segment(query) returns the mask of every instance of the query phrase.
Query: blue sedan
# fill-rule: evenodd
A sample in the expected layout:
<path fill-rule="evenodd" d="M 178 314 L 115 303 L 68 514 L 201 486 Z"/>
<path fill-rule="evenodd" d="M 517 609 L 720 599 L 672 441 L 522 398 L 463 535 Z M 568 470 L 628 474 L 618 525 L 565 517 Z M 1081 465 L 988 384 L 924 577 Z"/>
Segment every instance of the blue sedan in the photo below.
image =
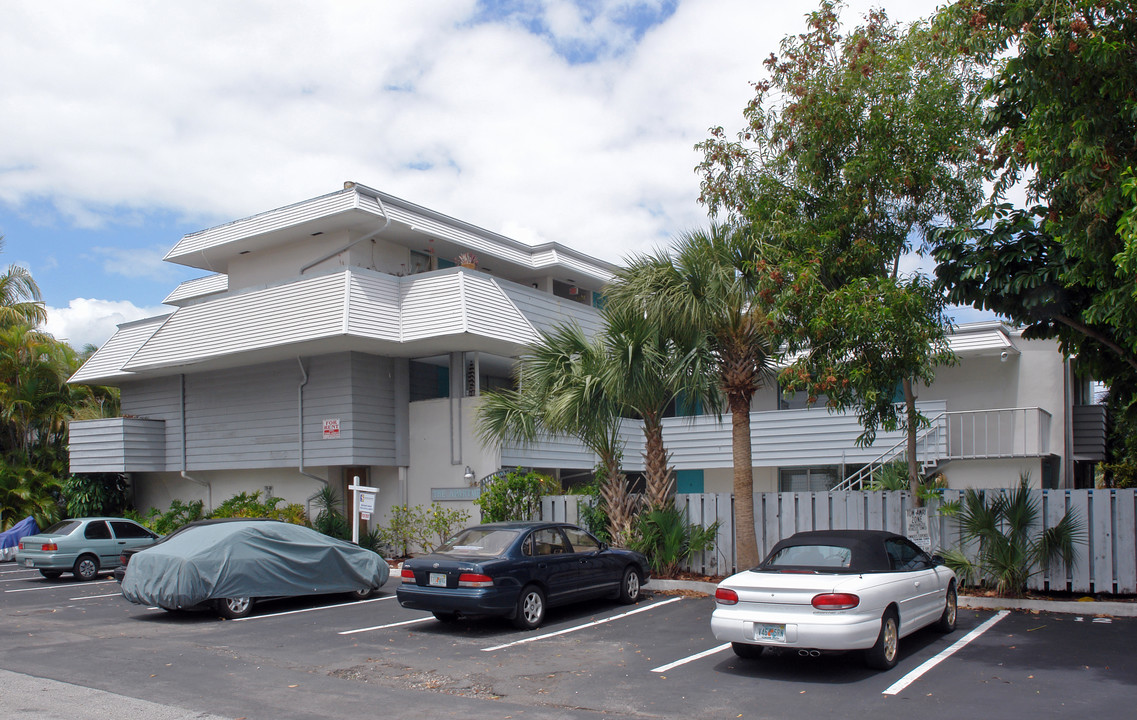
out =
<path fill-rule="evenodd" d="M 625 603 L 636 603 L 649 579 L 647 559 L 640 553 L 609 547 L 578 527 L 562 523 L 534 522 L 506 522 L 480 525 L 466 529 L 429 554 L 404 562 L 397 598 L 403 607 L 432 612 L 440 621 L 451 622 L 462 616 L 492 615 L 509 618 L 520 629 L 533 629 L 542 624 L 548 607 L 607 596 Z"/>

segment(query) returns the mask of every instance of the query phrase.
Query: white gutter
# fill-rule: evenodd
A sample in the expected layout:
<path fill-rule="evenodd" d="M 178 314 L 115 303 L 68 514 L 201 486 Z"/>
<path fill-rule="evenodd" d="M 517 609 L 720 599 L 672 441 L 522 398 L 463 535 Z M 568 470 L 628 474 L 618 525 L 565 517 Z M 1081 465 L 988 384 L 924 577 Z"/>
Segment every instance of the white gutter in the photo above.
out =
<path fill-rule="evenodd" d="M 309 377 L 303 365 L 302 359 L 298 355 L 297 360 L 303 378 L 298 387 L 298 471 L 302 476 L 319 481 L 323 486 L 328 486 L 328 480 L 305 471 L 304 462 L 303 415 L 304 417 L 303 389 L 309 381 Z M 306 499 L 307 511 L 311 516 L 311 501 L 319 496 L 319 490 Z"/>
<path fill-rule="evenodd" d="M 205 487 L 207 491 L 207 512 L 212 512 L 212 492 L 211 483 L 197 479 L 187 474 L 188 467 L 187 462 L 188 451 L 187 446 L 186 408 L 185 391 L 185 374 L 180 374 L 180 402 L 181 424 L 182 466 L 180 473 L 181 477 Z"/>
<path fill-rule="evenodd" d="M 380 210 L 384 217 L 385 221 L 382 227 L 349 243 L 343 247 L 335 250 L 301 267 L 299 273 L 301 275 L 311 268 L 324 262 L 348 250 L 359 243 L 375 238 L 388 228 L 391 221 L 389 216 L 380 198 L 376 197 Z"/>

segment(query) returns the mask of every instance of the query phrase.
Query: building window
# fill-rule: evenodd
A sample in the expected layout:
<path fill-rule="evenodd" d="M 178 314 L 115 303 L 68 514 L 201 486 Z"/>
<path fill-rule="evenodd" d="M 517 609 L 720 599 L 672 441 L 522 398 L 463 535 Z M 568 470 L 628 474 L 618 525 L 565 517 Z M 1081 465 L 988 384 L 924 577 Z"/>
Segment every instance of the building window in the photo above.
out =
<path fill-rule="evenodd" d="M 779 492 L 826 492 L 839 483 L 839 469 L 835 466 L 780 468 L 779 473 Z"/>

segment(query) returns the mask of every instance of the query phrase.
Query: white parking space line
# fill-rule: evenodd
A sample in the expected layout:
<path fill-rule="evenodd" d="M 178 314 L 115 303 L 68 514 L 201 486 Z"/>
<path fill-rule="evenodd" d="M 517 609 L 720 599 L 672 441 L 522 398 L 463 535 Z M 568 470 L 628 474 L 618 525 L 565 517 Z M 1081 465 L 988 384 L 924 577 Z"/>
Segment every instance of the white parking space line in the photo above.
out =
<path fill-rule="evenodd" d="M 731 643 L 726 643 L 710 649 L 652 669 L 651 672 L 660 673 L 666 672 L 674 668 L 721 652 L 731 647 Z"/>
<path fill-rule="evenodd" d="M 232 622 L 248 621 L 316 611 L 343 607 L 354 606 L 370 603 L 393 599 L 393 594 L 392 596 L 345 603 L 286 611 L 262 615 L 258 615 L 241 618 L 235 618 Z"/>
<path fill-rule="evenodd" d="M 11 593 L 48 590 L 74 589 L 77 585 L 74 583 L 28 588 L 5 590 L 4 593 Z M 88 586 L 115 582 L 114 579 L 99 581 L 91 581 L 84 584 Z"/>
<path fill-rule="evenodd" d="M 98 598 L 115 597 L 122 597 L 121 592 L 117 592 L 115 593 L 104 594 L 89 596 L 83 596 L 70 598 L 68 599 L 72 601 L 92 599 Z"/>
<path fill-rule="evenodd" d="M 570 633 L 599 625 L 636 614 L 654 609 L 658 607 L 682 600 L 680 596 L 671 599 L 642 607 L 621 614 L 554 632 L 531 637 L 505 644 L 482 649 L 483 652 L 489 652 Z"/>
<path fill-rule="evenodd" d="M 29 576 L 14 578 L 8 578 L 0 580 L 0 583 L 20 582 L 24 582 L 28 580 L 40 578 L 37 572 L 35 576 Z"/>
<path fill-rule="evenodd" d="M 922 664 L 885 690 L 881 694 L 890 695 L 896 695 L 918 679 L 925 673 L 956 652 L 961 649 L 980 636 L 1010 613 L 1006 609 L 998 613 L 979 626 L 948 648 Z"/>
<path fill-rule="evenodd" d="M 412 620 L 391 623 L 383 625 L 338 632 L 339 635 L 347 635 L 378 630 L 414 624 L 436 620 L 432 617 L 425 617 Z"/>
<path fill-rule="evenodd" d="M 10 574 L 23 573 L 34 574 L 38 572 L 38 570 L 33 568 L 29 569 L 20 567 L 22 568 L 14 569 L 0 570 L 0 574 L 5 575 Z"/>

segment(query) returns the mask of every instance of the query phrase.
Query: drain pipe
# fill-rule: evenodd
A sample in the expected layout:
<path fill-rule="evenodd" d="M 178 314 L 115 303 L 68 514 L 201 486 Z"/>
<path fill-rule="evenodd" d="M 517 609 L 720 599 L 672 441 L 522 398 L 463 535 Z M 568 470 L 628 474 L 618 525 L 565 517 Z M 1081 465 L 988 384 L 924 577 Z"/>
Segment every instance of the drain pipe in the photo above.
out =
<path fill-rule="evenodd" d="M 375 238 L 388 228 L 391 221 L 380 198 L 376 196 L 377 201 L 381 212 L 384 218 L 384 224 L 380 228 L 349 243 L 343 247 L 335 250 L 301 267 L 299 274 L 302 275 L 308 270 L 348 250 L 359 243 Z"/>
<path fill-rule="evenodd" d="M 187 456 L 188 458 L 187 444 L 185 374 L 180 374 L 180 403 L 181 425 L 182 467 L 180 473 L 180 477 L 206 487 L 207 497 L 207 504 L 208 512 L 212 512 L 212 492 L 211 483 L 193 477 L 187 474 L 188 467 Z"/>
<path fill-rule="evenodd" d="M 328 487 L 328 480 L 305 471 L 304 462 L 303 415 L 304 415 L 303 390 L 310 379 L 303 365 L 302 359 L 298 356 L 297 360 L 302 376 L 302 380 L 298 387 L 298 472 L 303 476 L 318 481 Z M 320 495 L 320 491 L 318 491 L 307 498 L 306 505 L 307 512 L 311 517 L 311 502 Z"/>

